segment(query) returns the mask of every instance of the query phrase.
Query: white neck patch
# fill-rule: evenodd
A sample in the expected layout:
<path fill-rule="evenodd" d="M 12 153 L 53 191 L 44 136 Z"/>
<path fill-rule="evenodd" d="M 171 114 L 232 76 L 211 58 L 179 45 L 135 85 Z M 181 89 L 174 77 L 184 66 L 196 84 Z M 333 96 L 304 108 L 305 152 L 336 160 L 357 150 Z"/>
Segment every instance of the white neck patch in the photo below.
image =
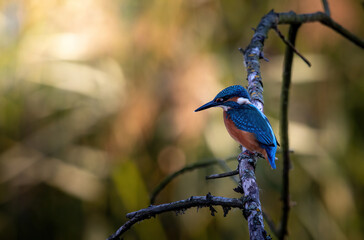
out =
<path fill-rule="evenodd" d="M 221 107 L 224 111 L 228 111 L 230 108 L 230 107 L 222 105 L 218 106 Z"/>
<path fill-rule="evenodd" d="M 241 105 L 244 104 L 251 104 L 251 102 L 246 98 L 241 97 L 237 99 L 237 103 Z"/>

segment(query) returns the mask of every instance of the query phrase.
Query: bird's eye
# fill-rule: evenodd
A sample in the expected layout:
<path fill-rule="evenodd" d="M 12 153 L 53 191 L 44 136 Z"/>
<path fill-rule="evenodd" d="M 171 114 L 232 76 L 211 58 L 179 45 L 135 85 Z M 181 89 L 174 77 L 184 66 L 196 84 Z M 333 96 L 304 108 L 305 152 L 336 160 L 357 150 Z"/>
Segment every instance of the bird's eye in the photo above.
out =
<path fill-rule="evenodd" d="M 223 102 L 225 100 L 222 98 L 217 98 L 215 101 L 219 103 L 219 102 Z"/>

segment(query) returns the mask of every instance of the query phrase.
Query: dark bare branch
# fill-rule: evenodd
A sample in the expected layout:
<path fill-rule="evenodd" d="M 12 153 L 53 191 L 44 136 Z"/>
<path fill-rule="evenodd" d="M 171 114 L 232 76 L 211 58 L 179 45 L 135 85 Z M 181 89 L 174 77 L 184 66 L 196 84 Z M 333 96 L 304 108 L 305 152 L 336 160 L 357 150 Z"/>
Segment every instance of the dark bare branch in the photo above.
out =
<path fill-rule="evenodd" d="M 218 163 L 220 167 L 223 171 L 228 172 L 232 171 L 230 167 L 227 165 L 227 161 L 222 161 Z M 239 177 L 235 175 L 229 177 L 238 185 L 239 183 Z M 236 157 L 235 160 L 237 159 Z"/>
<path fill-rule="evenodd" d="M 297 14 L 292 11 L 284 13 L 279 13 L 278 15 L 279 19 L 278 20 L 278 24 L 301 24 L 309 22 L 320 22 L 328 27 L 332 29 L 344 37 L 358 46 L 362 48 L 364 48 L 364 40 L 358 37 L 337 23 L 331 18 L 326 14 L 322 12 L 318 12 L 310 14 Z"/>
<path fill-rule="evenodd" d="M 281 146 L 283 161 L 283 174 L 282 199 L 283 203 L 281 225 L 279 233 L 279 239 L 284 239 L 288 233 L 287 229 L 290 207 L 289 184 L 290 157 L 289 150 L 288 127 L 288 115 L 289 97 L 289 93 L 291 82 L 293 59 L 293 54 L 294 50 L 287 45 L 285 53 L 283 75 L 282 87 L 281 96 L 281 105 L 280 134 Z M 288 39 L 294 46 L 298 30 L 301 24 L 292 24 L 289 29 Z"/>
<path fill-rule="evenodd" d="M 107 240 L 114 240 L 119 239 L 121 235 L 131 228 L 134 224 L 143 220 L 148 219 L 162 213 L 173 211 L 178 213 L 182 213 L 188 209 L 194 207 L 198 207 L 200 208 L 205 207 L 209 207 L 213 215 L 217 211 L 211 206 L 222 206 L 224 214 L 225 217 L 229 209 L 234 208 L 244 209 L 244 199 L 227 198 L 223 197 L 213 196 L 210 193 L 205 196 L 193 196 L 188 199 L 177 201 L 175 202 L 157 205 L 152 205 L 147 208 L 132 212 L 126 215 L 130 220 L 123 225 L 112 235 Z"/>
<path fill-rule="evenodd" d="M 330 18 L 331 13 L 330 12 L 329 5 L 327 1 L 328 0 L 322 0 L 322 3 L 324 8 L 325 14 L 329 16 Z"/>
<path fill-rule="evenodd" d="M 273 29 L 274 29 L 277 34 L 288 47 L 290 47 L 293 51 L 294 52 L 310 67 L 311 67 L 311 64 L 308 59 L 303 56 L 290 41 L 287 41 L 284 36 L 280 31 L 276 25 Z"/>
<path fill-rule="evenodd" d="M 228 177 L 233 176 L 239 174 L 239 171 L 238 170 L 234 170 L 232 171 L 218 174 L 214 174 L 207 176 L 206 175 L 206 179 L 214 179 Z"/>

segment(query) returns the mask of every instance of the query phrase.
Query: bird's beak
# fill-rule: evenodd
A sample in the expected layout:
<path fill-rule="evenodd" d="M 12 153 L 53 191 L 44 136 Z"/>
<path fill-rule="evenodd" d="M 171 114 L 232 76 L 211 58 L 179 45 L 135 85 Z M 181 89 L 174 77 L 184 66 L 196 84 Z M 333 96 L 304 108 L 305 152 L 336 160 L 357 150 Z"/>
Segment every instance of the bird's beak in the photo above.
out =
<path fill-rule="evenodd" d="M 220 104 L 213 101 L 211 101 L 203 105 L 194 111 L 196 112 L 207 109 L 213 107 L 219 106 Z"/>

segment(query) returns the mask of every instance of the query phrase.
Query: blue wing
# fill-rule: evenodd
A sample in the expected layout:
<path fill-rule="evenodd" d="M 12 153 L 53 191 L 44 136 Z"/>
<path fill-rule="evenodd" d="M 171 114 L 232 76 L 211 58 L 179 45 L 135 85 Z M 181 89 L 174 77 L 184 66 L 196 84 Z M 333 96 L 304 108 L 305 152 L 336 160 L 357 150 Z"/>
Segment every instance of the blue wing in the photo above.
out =
<path fill-rule="evenodd" d="M 267 146 L 272 146 L 276 147 L 277 142 L 276 141 L 275 136 L 268 120 L 265 115 L 258 110 L 255 106 L 249 104 L 241 105 L 241 108 L 233 108 L 227 111 L 228 115 L 240 130 L 253 133 L 256 135 L 258 142 Z"/>

